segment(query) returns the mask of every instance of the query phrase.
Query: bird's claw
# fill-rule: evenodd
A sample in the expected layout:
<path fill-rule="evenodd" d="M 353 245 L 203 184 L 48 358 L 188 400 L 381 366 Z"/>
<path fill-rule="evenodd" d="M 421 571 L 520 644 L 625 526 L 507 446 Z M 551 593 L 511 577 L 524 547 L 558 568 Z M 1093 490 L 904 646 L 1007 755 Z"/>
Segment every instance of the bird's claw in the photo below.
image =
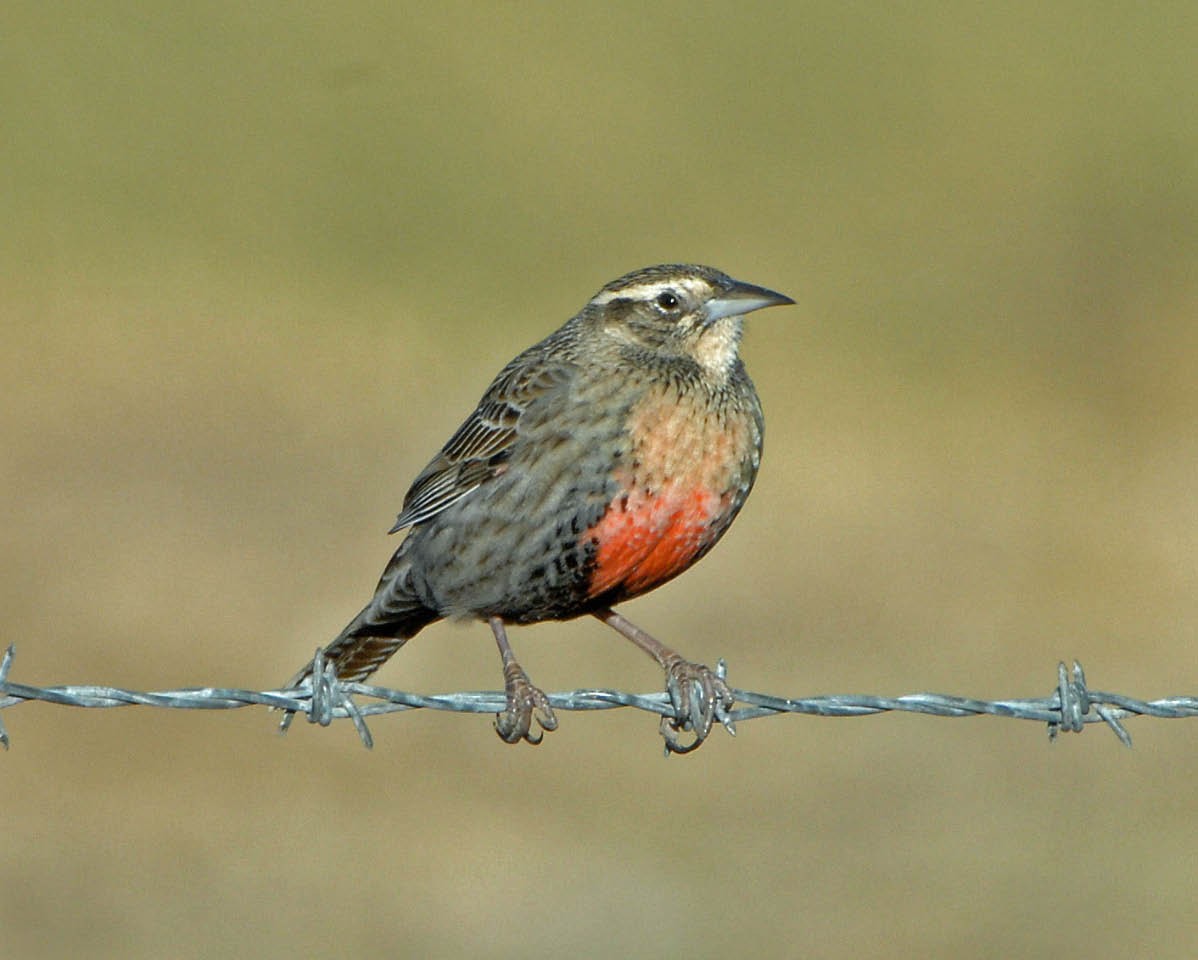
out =
<path fill-rule="evenodd" d="M 494 727 L 501 739 L 510 744 L 514 744 L 524 740 L 533 745 L 539 744 L 543 738 L 543 731 L 551 732 L 557 728 L 558 722 L 548 698 L 544 692 L 532 684 L 527 675 L 517 664 L 511 664 L 515 669 L 505 668 L 505 683 L 506 709 L 495 716 Z M 534 716 L 541 730 L 531 728 Z"/>
<path fill-rule="evenodd" d="M 665 742 L 666 753 L 688 753 L 699 747 L 709 735 L 715 720 L 719 720 L 731 735 L 735 735 L 735 729 L 728 712 L 735 702 L 735 697 L 723 677 L 722 662 L 720 672 L 714 671 L 704 665 L 695 663 L 676 657 L 666 664 L 667 688 L 674 711 L 674 716 L 662 716 L 659 728 Z M 688 730 L 693 739 L 685 743 L 678 735 Z"/>

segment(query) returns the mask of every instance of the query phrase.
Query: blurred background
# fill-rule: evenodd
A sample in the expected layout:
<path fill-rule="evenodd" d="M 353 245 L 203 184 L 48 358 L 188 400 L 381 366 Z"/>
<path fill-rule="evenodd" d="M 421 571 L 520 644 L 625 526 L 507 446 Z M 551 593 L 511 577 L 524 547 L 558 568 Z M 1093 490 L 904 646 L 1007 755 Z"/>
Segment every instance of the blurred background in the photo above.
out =
<path fill-rule="evenodd" d="M 396 542 L 386 535 L 407 486 L 506 360 L 565 321 L 605 281 L 647 263 L 693 259 L 793 295 L 799 306 L 750 317 L 744 352 L 768 414 L 766 457 L 756 492 L 725 542 L 691 573 L 624 612 L 695 659 L 727 658 L 735 686 L 786 695 L 935 691 L 990 698 L 1049 694 L 1059 659 L 1080 658 L 1094 687 L 1149 698 L 1198 691 L 1198 430 L 1198 89 L 1192 68 L 1198 25 L 1192 3 L 409 5 L 387 2 L 36 5 L 17 0 L 1 18 L 0 325 L 3 642 L 17 642 L 14 682 L 272 688 L 360 609 Z M 1198 948 L 1195 723 L 1131 720 L 1132 751 L 1098 727 L 1050 746 L 1039 724 L 901 716 L 759 720 L 666 762 L 653 718 L 641 713 L 569 714 L 538 749 L 502 745 L 485 717 L 418 714 L 376 719 L 369 753 L 346 723 L 277 735 L 266 711 L 86 711 L 30 704 L 3 713 L 14 744 L 0 759 L 0 953 L 11 957 L 606 956 L 1034 957 L 1070 950 L 1189 958 Z M 596 622 L 521 628 L 512 638 L 528 671 L 545 689 L 660 689 L 656 665 Z M 381 683 L 422 692 L 498 688 L 500 665 L 486 627 L 436 625 L 379 673 Z"/>

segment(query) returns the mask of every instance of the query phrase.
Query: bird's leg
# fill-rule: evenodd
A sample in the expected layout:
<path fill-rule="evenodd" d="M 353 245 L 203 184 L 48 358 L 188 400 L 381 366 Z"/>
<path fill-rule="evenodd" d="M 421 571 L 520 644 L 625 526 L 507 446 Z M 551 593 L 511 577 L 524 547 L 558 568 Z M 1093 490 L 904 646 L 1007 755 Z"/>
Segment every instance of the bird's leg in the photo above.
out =
<path fill-rule="evenodd" d="M 507 743 L 517 743 L 522 739 L 534 745 L 541 741 L 543 733 L 531 730 L 531 724 L 534 717 L 545 732 L 557 729 L 558 722 L 547 697 L 541 690 L 532 684 L 523 668 L 518 663 L 508 640 L 503 620 L 498 617 L 490 617 L 488 621 L 493 633 L 503 661 L 506 702 L 505 712 L 496 715 L 494 725 L 499 736 Z"/>
<path fill-rule="evenodd" d="M 595 617 L 617 631 L 655 659 L 666 673 L 667 687 L 675 712 L 674 718 L 662 716 L 661 731 L 668 752 L 687 753 L 701 745 L 711 731 L 714 720 L 718 719 L 732 732 L 731 722 L 725 715 L 736 699 L 723 679 L 705 665 L 690 662 L 614 610 L 604 609 L 593 612 Z M 689 743 L 680 742 L 678 734 L 688 728 L 695 739 Z"/>

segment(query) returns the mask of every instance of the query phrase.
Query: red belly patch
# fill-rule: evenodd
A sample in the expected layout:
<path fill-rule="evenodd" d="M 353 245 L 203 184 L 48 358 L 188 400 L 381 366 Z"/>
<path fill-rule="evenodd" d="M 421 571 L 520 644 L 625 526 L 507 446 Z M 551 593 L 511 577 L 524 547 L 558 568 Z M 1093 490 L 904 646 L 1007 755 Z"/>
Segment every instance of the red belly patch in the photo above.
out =
<path fill-rule="evenodd" d="M 601 519 L 585 536 L 598 545 L 587 596 L 595 597 L 617 587 L 628 597 L 648 591 L 685 570 L 702 550 L 710 545 L 713 533 L 712 521 L 728 508 L 727 499 L 700 488 L 684 491 L 670 484 L 651 495 L 635 490 L 614 502 Z"/>

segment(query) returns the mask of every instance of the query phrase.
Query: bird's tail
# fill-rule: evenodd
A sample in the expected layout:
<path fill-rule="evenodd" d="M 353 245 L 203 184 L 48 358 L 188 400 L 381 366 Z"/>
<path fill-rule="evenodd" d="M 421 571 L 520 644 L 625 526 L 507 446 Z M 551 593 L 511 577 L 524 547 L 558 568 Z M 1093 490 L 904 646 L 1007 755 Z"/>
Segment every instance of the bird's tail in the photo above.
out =
<path fill-rule="evenodd" d="M 409 575 L 410 569 L 404 560 L 402 545 L 380 580 L 372 600 L 323 651 L 325 663 L 333 666 L 337 678 L 344 682 L 361 682 L 368 678 L 408 640 L 429 624 L 441 619 L 441 615 L 418 600 L 410 586 Z M 288 686 L 293 689 L 311 677 L 313 666 L 310 661 L 297 673 Z"/>
<path fill-rule="evenodd" d="M 389 632 L 383 636 L 380 631 L 365 634 L 349 631 L 349 627 L 323 649 L 325 663 L 333 666 L 337 678 L 344 682 L 363 682 L 421 629 L 440 617 L 425 607 L 403 620 L 388 625 Z M 287 684 L 288 689 L 296 687 L 312 676 L 313 663 L 309 661 Z"/>

